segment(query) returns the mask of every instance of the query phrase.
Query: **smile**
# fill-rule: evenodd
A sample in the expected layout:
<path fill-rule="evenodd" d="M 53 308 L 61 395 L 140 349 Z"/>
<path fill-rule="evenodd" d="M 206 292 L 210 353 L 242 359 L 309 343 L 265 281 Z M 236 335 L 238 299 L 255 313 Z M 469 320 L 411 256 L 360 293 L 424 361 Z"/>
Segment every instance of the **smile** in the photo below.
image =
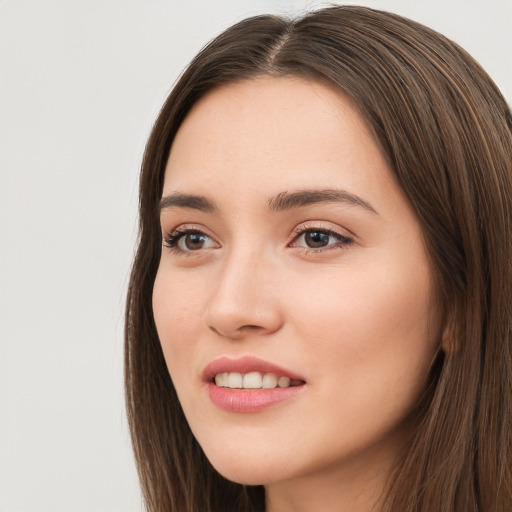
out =
<path fill-rule="evenodd" d="M 254 413 L 290 400 L 306 389 L 306 380 L 301 376 L 267 361 L 252 357 L 245 357 L 234 359 L 223 357 L 211 362 L 203 371 L 203 380 L 206 384 L 207 394 L 212 403 L 225 411 L 239 413 Z"/>

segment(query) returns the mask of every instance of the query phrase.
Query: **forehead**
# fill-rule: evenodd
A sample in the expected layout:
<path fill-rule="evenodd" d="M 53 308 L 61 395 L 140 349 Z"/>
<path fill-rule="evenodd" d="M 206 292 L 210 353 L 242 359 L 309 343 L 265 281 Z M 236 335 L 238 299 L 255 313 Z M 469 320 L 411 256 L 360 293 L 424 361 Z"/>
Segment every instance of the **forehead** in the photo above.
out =
<path fill-rule="evenodd" d="M 175 138 L 167 165 L 164 186 L 164 195 L 177 189 L 200 188 L 204 194 L 213 190 L 242 190 L 270 194 L 293 188 L 318 187 L 342 187 L 371 188 L 373 184 L 386 184 L 390 177 L 386 162 L 366 124 L 353 104 L 337 90 L 322 84 L 293 77 L 272 78 L 262 77 L 220 87 L 210 92 L 193 107 L 181 126 Z"/>

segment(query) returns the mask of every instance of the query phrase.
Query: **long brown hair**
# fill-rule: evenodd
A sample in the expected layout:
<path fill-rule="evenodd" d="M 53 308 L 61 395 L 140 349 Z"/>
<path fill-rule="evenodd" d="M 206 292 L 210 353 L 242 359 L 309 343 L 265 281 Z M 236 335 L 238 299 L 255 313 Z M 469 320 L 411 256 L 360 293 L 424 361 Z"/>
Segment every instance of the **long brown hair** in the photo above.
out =
<path fill-rule="evenodd" d="M 152 291 L 161 251 L 158 205 L 161 197 L 165 166 L 175 134 L 192 106 L 207 92 L 224 84 L 264 75 L 274 76 L 295 75 L 335 86 L 357 105 L 420 220 L 437 285 L 444 319 L 440 353 L 432 372 L 430 383 L 417 409 L 414 431 L 390 476 L 383 509 L 390 512 L 504 512 L 512 510 L 512 347 L 511 343 L 512 265 L 512 115 L 502 95 L 483 69 L 460 47 L 439 34 L 415 22 L 390 13 L 359 7 L 337 6 L 316 11 L 293 21 L 274 16 L 257 16 L 238 23 L 213 40 L 196 57 L 178 81 L 160 113 L 147 144 L 140 181 L 140 239 L 130 281 L 126 314 L 125 378 L 128 416 L 139 474 L 147 507 L 151 512 L 264 511 L 264 490 L 260 487 L 248 487 L 227 481 L 212 468 L 188 427 L 167 370 L 153 320 Z"/>

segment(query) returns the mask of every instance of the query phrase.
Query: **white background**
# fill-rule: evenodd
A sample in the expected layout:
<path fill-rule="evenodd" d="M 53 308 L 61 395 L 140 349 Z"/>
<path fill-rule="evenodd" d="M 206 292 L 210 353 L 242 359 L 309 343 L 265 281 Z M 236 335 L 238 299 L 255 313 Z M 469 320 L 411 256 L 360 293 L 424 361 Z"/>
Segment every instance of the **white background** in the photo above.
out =
<path fill-rule="evenodd" d="M 195 53 L 213 36 L 245 16 L 263 12 L 290 13 L 322 4 L 317 2 L 236 0 L 170 1 L 144 0 L 0 0 L 0 512 L 134 512 L 142 509 L 124 413 L 122 378 L 122 340 L 124 297 L 136 234 L 137 175 L 148 131 L 175 78 Z M 456 40 L 482 63 L 508 98 L 512 100 L 512 0 L 378 0 L 351 2 L 386 9 L 417 19 Z"/>

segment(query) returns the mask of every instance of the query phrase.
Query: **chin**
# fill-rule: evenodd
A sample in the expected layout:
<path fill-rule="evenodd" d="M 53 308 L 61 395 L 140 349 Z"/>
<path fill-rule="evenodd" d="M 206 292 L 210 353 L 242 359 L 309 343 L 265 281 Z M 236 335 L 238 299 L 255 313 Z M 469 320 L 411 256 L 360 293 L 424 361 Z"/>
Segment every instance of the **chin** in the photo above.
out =
<path fill-rule="evenodd" d="M 214 468 L 226 479 L 238 484 L 251 486 L 266 485 L 270 483 L 268 475 L 263 475 L 261 471 L 255 471 L 246 468 L 241 470 L 233 470 L 233 468 L 230 468 L 226 471 L 219 470 L 217 467 Z"/>
<path fill-rule="evenodd" d="M 217 472 L 230 481 L 240 484 L 253 486 L 258 485 L 265 485 L 280 480 L 284 479 L 288 476 L 283 474 L 283 469 L 289 466 L 285 463 L 279 463 L 266 460 L 264 461 L 260 459 L 256 461 L 249 456 L 243 457 L 244 456 L 223 454 L 221 457 L 211 456 L 207 453 L 207 457 Z M 280 470 L 275 469 L 280 466 Z"/>
<path fill-rule="evenodd" d="M 260 469 L 262 468 L 241 468 L 224 466 L 220 468 L 216 466 L 213 466 L 222 476 L 228 480 L 238 484 L 251 486 L 268 485 L 275 481 L 279 481 L 280 478 L 275 479 Z"/>

